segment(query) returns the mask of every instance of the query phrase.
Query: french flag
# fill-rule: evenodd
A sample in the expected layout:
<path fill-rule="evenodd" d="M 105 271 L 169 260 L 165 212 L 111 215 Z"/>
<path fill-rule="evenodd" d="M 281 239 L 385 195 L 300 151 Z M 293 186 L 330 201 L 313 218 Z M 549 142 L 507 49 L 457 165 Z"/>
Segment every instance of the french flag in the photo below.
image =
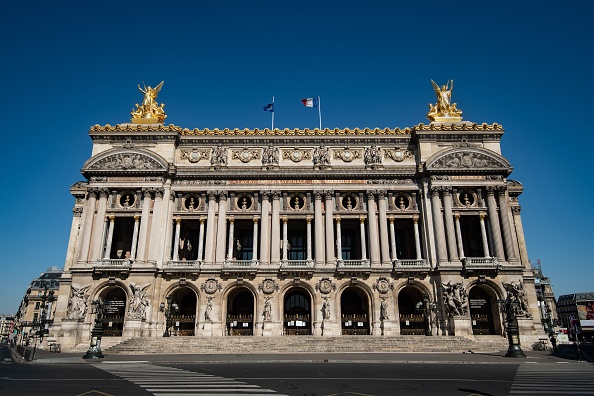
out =
<path fill-rule="evenodd" d="M 304 106 L 312 108 L 318 108 L 318 98 L 305 98 L 300 101 L 302 102 Z"/>

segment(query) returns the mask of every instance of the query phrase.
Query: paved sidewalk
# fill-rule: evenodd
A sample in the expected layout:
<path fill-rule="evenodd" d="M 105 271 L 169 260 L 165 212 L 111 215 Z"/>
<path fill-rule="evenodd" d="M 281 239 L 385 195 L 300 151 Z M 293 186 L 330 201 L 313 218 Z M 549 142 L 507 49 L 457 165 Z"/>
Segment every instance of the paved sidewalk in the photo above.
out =
<path fill-rule="evenodd" d="M 504 358 L 506 351 L 487 353 L 376 353 L 303 353 L 273 354 L 183 354 L 141 355 L 105 354 L 104 359 L 82 359 L 83 353 L 54 353 L 44 350 L 37 350 L 35 360 L 29 363 L 37 364 L 50 363 L 64 363 L 77 364 L 107 362 L 144 361 L 156 363 L 178 363 L 182 362 L 195 363 L 212 363 L 245 362 L 261 363 L 304 362 L 363 362 L 376 363 L 421 363 L 484 364 L 553 363 L 577 363 L 577 356 L 574 348 L 561 348 L 556 355 L 546 351 L 530 351 L 524 350 L 527 358 Z M 585 364 L 587 356 L 582 355 Z M 15 354 L 23 362 L 25 361 Z"/>

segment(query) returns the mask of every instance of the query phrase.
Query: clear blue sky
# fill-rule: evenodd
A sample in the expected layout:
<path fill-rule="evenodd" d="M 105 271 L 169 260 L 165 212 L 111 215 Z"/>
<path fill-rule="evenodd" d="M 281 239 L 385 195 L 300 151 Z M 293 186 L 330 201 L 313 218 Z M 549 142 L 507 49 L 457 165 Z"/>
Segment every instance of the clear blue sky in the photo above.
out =
<path fill-rule="evenodd" d="M 301 98 L 321 95 L 324 127 L 405 127 L 427 122 L 428 103 L 435 101 L 430 78 L 441 84 L 452 78 L 455 82 L 453 97 L 466 121 L 500 123 L 507 130 L 502 140 L 502 151 L 515 168 L 511 176 L 525 184 L 520 201 L 530 259 L 540 258 L 546 274 L 551 277 L 556 295 L 593 290 L 593 213 L 592 149 L 594 141 L 591 123 L 594 86 L 594 2 L 588 0 L 553 2 L 492 1 L 445 2 L 349 1 L 266 1 L 156 2 L 151 1 L 51 2 L 6 0 L 0 17 L 2 82 L 0 90 L 2 193 L 0 313 L 14 313 L 30 281 L 51 265 L 63 268 L 73 208 L 68 186 L 83 178 L 78 171 L 91 154 L 90 125 L 129 122 L 129 112 L 142 98 L 135 85 L 143 81 L 153 86 L 165 80 L 159 99 L 166 104 L 167 122 L 187 128 L 262 128 L 270 126 L 270 115 L 261 108 L 276 96 L 276 128 L 316 128 L 317 113 L 300 105 Z"/>

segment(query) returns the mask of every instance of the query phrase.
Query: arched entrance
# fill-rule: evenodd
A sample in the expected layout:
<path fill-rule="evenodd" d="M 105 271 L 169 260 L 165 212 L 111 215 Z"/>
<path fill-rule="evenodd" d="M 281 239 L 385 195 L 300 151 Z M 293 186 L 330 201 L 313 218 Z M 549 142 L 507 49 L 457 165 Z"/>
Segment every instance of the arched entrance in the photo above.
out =
<path fill-rule="evenodd" d="M 104 302 L 105 312 L 103 319 L 103 337 L 121 337 L 123 332 L 124 321 L 127 302 L 127 297 L 125 291 L 118 286 L 112 286 L 102 291 L 99 297 Z"/>
<path fill-rule="evenodd" d="M 485 285 L 476 285 L 469 290 L 469 306 L 472 323 L 473 335 L 490 335 L 501 334 L 500 318 L 497 303 L 497 296 L 491 288 Z"/>
<path fill-rule="evenodd" d="M 254 334 L 253 328 L 254 308 L 254 295 L 246 288 L 240 288 L 230 293 L 227 302 L 227 317 L 226 322 L 227 334 L 233 336 L 246 336 Z"/>
<path fill-rule="evenodd" d="M 400 335 L 426 335 L 428 328 L 428 318 L 426 317 L 425 310 L 424 293 L 417 287 L 408 286 L 402 289 L 398 296 L 398 307 L 400 323 Z"/>
<path fill-rule="evenodd" d="M 284 304 L 284 335 L 311 335 L 311 299 L 309 294 L 303 289 L 297 288 L 291 290 L 285 295 Z"/>
<path fill-rule="evenodd" d="M 171 298 L 172 306 L 177 307 L 171 313 L 168 324 L 171 326 L 170 335 L 175 336 L 195 336 L 197 304 L 197 297 L 195 291 L 188 287 L 182 287 L 173 292 L 168 299 Z"/>
<path fill-rule="evenodd" d="M 367 296 L 362 289 L 355 287 L 349 287 L 342 292 L 341 299 L 341 327 L 343 335 L 370 335 L 369 316 L 369 304 Z"/>

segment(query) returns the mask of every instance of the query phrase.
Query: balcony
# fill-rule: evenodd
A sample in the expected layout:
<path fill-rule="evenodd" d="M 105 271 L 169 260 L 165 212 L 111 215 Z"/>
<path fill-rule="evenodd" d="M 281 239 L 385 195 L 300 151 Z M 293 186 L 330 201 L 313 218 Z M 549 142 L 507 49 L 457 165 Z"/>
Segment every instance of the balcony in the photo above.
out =
<path fill-rule="evenodd" d="M 343 260 L 345 259 L 340 259 L 336 261 L 336 269 L 338 273 L 345 274 L 355 275 L 368 274 L 371 272 L 371 267 L 369 259 L 351 259 Z"/>
<path fill-rule="evenodd" d="M 113 275 L 117 275 L 122 277 L 126 277 L 129 273 L 132 265 L 132 261 L 128 259 L 98 259 L 95 263 L 93 267 L 93 273 L 97 275 L 108 274 Z"/>
<path fill-rule="evenodd" d="M 250 274 L 254 275 L 257 271 L 258 265 L 259 264 L 258 260 L 230 260 L 228 259 L 224 261 L 222 272 L 226 274 Z"/>
<path fill-rule="evenodd" d="M 489 272 L 498 272 L 500 267 L 500 263 L 496 257 L 467 257 L 462 259 L 463 265 L 466 272 L 476 272 L 480 273 Z"/>
<path fill-rule="evenodd" d="M 185 260 L 170 260 L 165 263 L 163 270 L 165 274 L 195 275 L 197 275 L 200 271 L 202 261 L 198 260 L 193 260 L 189 261 Z"/>
<path fill-rule="evenodd" d="M 304 274 L 313 274 L 314 260 L 281 260 L 279 271 L 285 274 L 293 274 L 297 275 Z"/>
<path fill-rule="evenodd" d="M 430 270 L 430 265 L 426 259 L 397 259 L 393 261 L 394 271 L 399 274 L 422 273 L 428 273 Z"/>

